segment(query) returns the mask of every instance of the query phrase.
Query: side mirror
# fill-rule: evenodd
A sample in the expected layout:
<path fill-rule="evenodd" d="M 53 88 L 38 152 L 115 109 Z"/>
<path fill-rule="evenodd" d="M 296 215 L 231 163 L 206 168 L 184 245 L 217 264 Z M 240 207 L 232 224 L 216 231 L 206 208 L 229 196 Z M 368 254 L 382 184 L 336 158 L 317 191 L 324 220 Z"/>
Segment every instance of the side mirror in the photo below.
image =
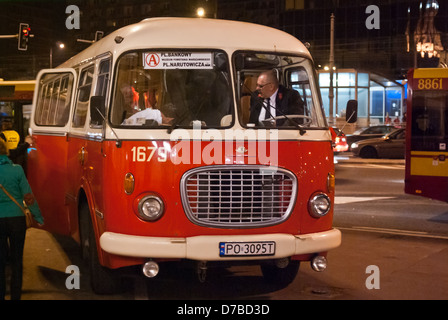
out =
<path fill-rule="evenodd" d="M 346 113 L 346 122 L 349 123 L 353 123 L 357 121 L 357 118 L 358 104 L 357 100 L 350 100 L 347 102 Z"/>
<path fill-rule="evenodd" d="M 105 115 L 105 98 L 102 96 L 92 96 L 90 100 L 90 113 L 91 123 L 98 124 L 98 125 L 102 123 L 105 118 L 104 113 Z"/>

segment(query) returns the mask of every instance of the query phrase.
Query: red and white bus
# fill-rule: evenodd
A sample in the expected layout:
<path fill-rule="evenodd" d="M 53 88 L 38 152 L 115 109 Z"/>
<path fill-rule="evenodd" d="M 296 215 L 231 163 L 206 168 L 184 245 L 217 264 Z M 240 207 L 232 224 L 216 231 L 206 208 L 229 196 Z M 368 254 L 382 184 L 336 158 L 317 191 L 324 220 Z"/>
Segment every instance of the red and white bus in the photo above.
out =
<path fill-rule="evenodd" d="M 407 122 L 405 193 L 413 194 L 448 202 L 448 76 L 448 69 L 438 68 L 427 68 L 425 69 L 412 69 L 408 74 Z"/>
<path fill-rule="evenodd" d="M 35 144 L 29 155 L 29 179 L 45 218 L 45 228 L 51 232 L 70 235 L 81 244 L 83 253 L 90 261 L 93 289 L 98 292 L 113 291 L 116 269 L 141 264 L 145 276 L 154 276 L 165 261 L 195 262 L 202 279 L 208 264 L 242 262 L 260 264 L 265 278 L 289 284 L 297 273 L 300 261 L 312 261 L 316 271 L 326 268 L 326 252 L 341 245 L 341 232 L 333 228 L 334 170 L 331 137 L 324 113 L 312 58 L 303 44 L 292 36 L 272 28 L 241 22 L 204 19 L 172 18 L 154 18 L 119 29 L 54 69 L 41 70 L 37 78 L 31 124 Z M 256 103 L 257 78 L 260 72 L 274 70 L 281 84 L 299 93 L 304 106 L 302 114 L 287 115 L 277 111 L 275 119 L 249 124 L 250 103 Z"/>

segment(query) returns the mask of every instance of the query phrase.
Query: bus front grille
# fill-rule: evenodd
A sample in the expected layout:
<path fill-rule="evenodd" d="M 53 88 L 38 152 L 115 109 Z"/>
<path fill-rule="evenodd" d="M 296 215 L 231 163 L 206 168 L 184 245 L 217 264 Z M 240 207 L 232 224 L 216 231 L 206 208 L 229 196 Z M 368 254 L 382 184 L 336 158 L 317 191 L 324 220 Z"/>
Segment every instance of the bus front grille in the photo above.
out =
<path fill-rule="evenodd" d="M 284 169 L 261 166 L 211 166 L 192 169 L 185 174 L 181 181 L 181 193 L 183 205 L 188 218 L 194 223 L 203 226 L 223 228 L 251 228 L 269 226 L 281 223 L 287 219 L 291 213 L 295 203 L 297 191 L 297 180 L 294 174 Z"/>

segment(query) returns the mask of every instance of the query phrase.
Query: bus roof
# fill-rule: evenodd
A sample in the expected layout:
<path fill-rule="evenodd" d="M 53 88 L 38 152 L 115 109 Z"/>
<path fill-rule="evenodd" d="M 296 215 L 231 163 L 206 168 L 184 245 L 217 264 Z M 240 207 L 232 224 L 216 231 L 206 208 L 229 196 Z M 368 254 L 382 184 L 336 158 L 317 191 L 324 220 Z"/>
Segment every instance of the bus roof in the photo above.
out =
<path fill-rule="evenodd" d="M 116 57 L 126 51 L 134 49 L 157 48 L 219 48 L 230 51 L 239 50 L 256 50 L 274 52 L 298 53 L 311 58 L 309 51 L 298 39 L 287 33 L 273 28 L 250 23 L 215 19 L 183 18 L 149 18 L 137 23 L 118 29 L 61 65 L 60 67 L 72 67 L 92 58 L 107 52 L 113 53 Z M 120 36 L 122 40 L 119 44 L 114 40 Z"/>

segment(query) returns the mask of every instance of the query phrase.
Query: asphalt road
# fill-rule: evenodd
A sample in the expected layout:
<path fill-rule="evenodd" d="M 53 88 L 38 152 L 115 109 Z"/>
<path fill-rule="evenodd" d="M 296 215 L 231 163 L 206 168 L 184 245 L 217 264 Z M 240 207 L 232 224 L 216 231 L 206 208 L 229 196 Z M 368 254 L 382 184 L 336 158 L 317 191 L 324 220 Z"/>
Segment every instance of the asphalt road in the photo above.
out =
<path fill-rule="evenodd" d="M 443 202 L 412 195 L 404 194 L 404 160 L 363 160 L 350 158 L 346 159 L 342 158 L 336 166 L 336 200 L 334 225 L 338 227 L 368 227 L 387 230 L 398 230 L 402 233 L 418 234 L 444 237 L 448 237 L 448 204 Z"/>
<path fill-rule="evenodd" d="M 206 283 L 202 284 L 196 281 L 193 270 L 180 269 L 175 265 L 163 265 L 161 275 L 149 281 L 142 278 L 138 272 L 130 274 L 126 277 L 127 290 L 115 295 L 100 296 L 93 293 L 89 285 L 89 276 L 81 264 L 77 245 L 71 239 L 54 236 L 42 230 L 30 229 L 27 234 L 24 258 L 24 271 L 23 300 L 176 300 L 188 303 L 215 300 L 221 303 L 231 300 L 243 300 L 249 304 L 249 300 L 276 301 L 313 300 L 432 299 L 448 299 L 448 204 L 403 194 L 404 166 L 400 163 L 342 162 L 336 165 L 336 199 L 334 225 L 342 230 L 343 237 L 342 246 L 328 253 L 329 268 L 321 273 L 314 272 L 306 262 L 301 265 L 299 274 L 293 283 L 285 288 L 269 286 L 263 281 L 259 268 L 255 266 L 239 266 L 226 269 L 218 268 L 209 269 Z M 65 272 L 69 266 L 80 266 L 79 288 L 68 289 L 66 285 L 71 274 Z M 178 304 L 168 305 L 168 314 L 174 314 Z M 156 308 L 164 305 L 156 302 L 150 305 Z M 372 278 L 377 288 L 369 288 Z"/>

